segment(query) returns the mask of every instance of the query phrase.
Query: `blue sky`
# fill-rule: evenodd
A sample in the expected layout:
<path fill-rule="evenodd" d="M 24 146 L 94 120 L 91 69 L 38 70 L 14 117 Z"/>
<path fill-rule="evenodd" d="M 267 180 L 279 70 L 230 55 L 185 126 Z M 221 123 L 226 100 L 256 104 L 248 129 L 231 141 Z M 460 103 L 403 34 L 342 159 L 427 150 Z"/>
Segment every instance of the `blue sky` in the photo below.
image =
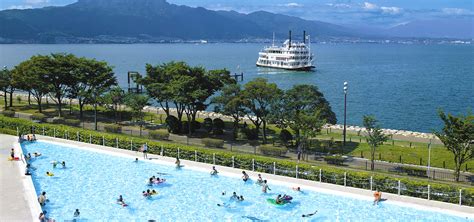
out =
<path fill-rule="evenodd" d="M 167 0 L 172 3 L 193 6 L 199 6 L 214 10 L 234 10 L 239 12 L 246 13 L 261 10 L 301 17 L 306 19 L 323 21 L 340 24 L 364 26 L 389 27 L 405 23 L 416 20 L 425 20 L 444 19 L 449 18 L 456 19 L 460 18 L 474 20 L 474 0 Z M 21 9 L 43 7 L 52 5 L 56 6 L 70 4 L 77 0 L 0 0 L 0 9 L 7 9 L 16 8 Z"/>

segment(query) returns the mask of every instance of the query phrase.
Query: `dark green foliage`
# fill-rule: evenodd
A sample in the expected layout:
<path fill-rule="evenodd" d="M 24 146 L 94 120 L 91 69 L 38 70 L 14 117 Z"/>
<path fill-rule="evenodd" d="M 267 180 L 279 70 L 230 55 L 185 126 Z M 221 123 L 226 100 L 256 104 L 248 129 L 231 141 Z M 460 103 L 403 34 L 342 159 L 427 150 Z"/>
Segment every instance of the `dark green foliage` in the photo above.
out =
<path fill-rule="evenodd" d="M 336 155 L 332 156 L 325 156 L 324 159 L 328 164 L 341 165 L 343 165 L 343 163 L 345 159 L 345 158 L 339 155 Z"/>
<path fill-rule="evenodd" d="M 80 120 L 76 119 L 65 119 L 64 122 L 64 124 L 72 126 L 79 126 L 80 124 Z"/>
<path fill-rule="evenodd" d="M 181 127 L 181 121 L 180 123 L 177 117 L 171 115 L 167 117 L 165 121 L 167 126 L 168 132 L 176 134 L 180 133 Z"/>
<path fill-rule="evenodd" d="M 205 129 L 207 133 L 211 133 L 213 128 L 213 123 L 211 118 L 205 118 L 203 123 L 202 125 L 204 129 Z"/>
<path fill-rule="evenodd" d="M 40 133 L 44 127 L 45 136 L 53 136 L 56 128 L 56 135 L 63 135 L 66 130 L 69 134 L 68 139 L 78 141 L 77 132 L 79 132 L 79 140 L 83 142 L 89 142 L 89 135 L 91 136 L 93 144 L 102 145 L 104 137 L 106 146 L 115 147 L 117 138 L 121 149 L 130 149 L 130 141 L 133 140 L 133 145 L 132 150 L 137 150 L 141 144 L 148 143 L 150 152 L 158 155 L 163 147 L 163 155 L 170 157 L 176 157 L 178 146 L 180 149 L 180 158 L 190 160 L 194 160 L 195 151 L 198 153 L 200 162 L 212 163 L 214 154 L 216 158 L 216 165 L 232 167 L 232 156 L 234 156 L 236 165 L 243 169 L 252 170 L 252 160 L 259 164 L 255 171 L 261 172 L 272 173 L 273 165 L 274 161 L 277 168 L 282 170 L 277 171 L 277 175 L 295 177 L 295 168 L 298 164 L 300 179 L 319 181 L 319 170 L 322 170 L 321 182 L 343 185 L 344 172 L 347 172 L 347 186 L 360 188 L 369 189 L 369 185 L 370 177 L 373 176 L 374 187 L 383 192 L 393 193 L 397 193 L 397 187 L 399 179 L 402 185 L 402 195 L 424 198 L 426 198 L 426 187 L 431 184 L 431 199 L 434 200 L 458 204 L 459 202 L 459 189 L 462 189 L 462 204 L 468 206 L 474 206 L 474 188 L 447 184 L 437 183 L 434 181 L 422 181 L 411 178 L 402 178 L 394 176 L 388 176 L 372 172 L 362 172 L 325 166 L 314 166 L 303 163 L 279 159 L 248 154 L 237 153 L 171 143 L 152 141 L 142 138 L 123 135 L 105 133 L 73 127 L 59 125 L 34 123 L 28 120 L 4 117 L 0 116 L 0 132 L 15 135 L 17 126 L 20 134 L 30 133 L 31 126 L 34 126 Z M 414 192 L 417 190 L 422 192 Z"/>
<path fill-rule="evenodd" d="M 225 124 L 223 120 L 219 118 L 217 118 L 213 120 L 213 134 L 218 135 L 222 135 L 224 131 L 223 131 L 225 127 Z"/>
<path fill-rule="evenodd" d="M 45 115 L 41 113 L 35 113 L 31 115 L 31 119 L 34 120 L 42 122 L 46 120 L 46 115 Z"/>
<path fill-rule="evenodd" d="M 167 130 L 159 129 L 160 130 L 155 130 L 149 131 L 149 137 L 153 139 L 162 140 L 167 140 L 169 139 L 169 135 L 170 135 L 168 131 Z"/>
<path fill-rule="evenodd" d="M 104 130 L 107 132 L 112 133 L 120 133 L 122 131 L 122 127 L 116 124 L 108 124 L 104 126 Z"/>
<path fill-rule="evenodd" d="M 62 117 L 55 117 L 52 119 L 52 123 L 57 124 L 65 124 L 65 119 Z"/>
<path fill-rule="evenodd" d="M 258 140 L 258 133 L 257 129 L 251 128 L 241 128 L 243 129 L 239 129 L 239 136 L 241 139 L 252 140 Z"/>
<path fill-rule="evenodd" d="M 3 115 L 9 117 L 15 117 L 15 111 L 9 110 L 4 110 L 0 113 Z"/>
<path fill-rule="evenodd" d="M 382 130 L 374 116 L 364 116 L 363 119 L 363 124 L 366 129 L 368 135 L 366 136 L 367 142 L 370 145 L 371 149 L 371 170 L 374 170 L 375 166 L 375 153 L 376 149 L 378 146 L 383 144 L 383 142 L 387 141 L 389 137 L 383 133 L 383 130 Z"/>
<path fill-rule="evenodd" d="M 265 155 L 274 156 L 279 157 L 277 156 L 282 156 L 287 152 L 287 148 L 285 147 L 277 147 L 270 144 L 266 144 L 259 146 L 259 149 L 261 153 Z"/>
<path fill-rule="evenodd" d="M 208 147 L 223 148 L 224 144 L 224 141 L 220 139 L 208 138 L 203 138 L 202 140 L 203 146 L 204 144 L 207 148 Z"/>
<path fill-rule="evenodd" d="M 292 139 L 293 141 L 293 136 L 288 130 L 284 129 L 282 129 L 280 133 L 279 138 L 283 145 L 288 146 L 289 143 Z"/>

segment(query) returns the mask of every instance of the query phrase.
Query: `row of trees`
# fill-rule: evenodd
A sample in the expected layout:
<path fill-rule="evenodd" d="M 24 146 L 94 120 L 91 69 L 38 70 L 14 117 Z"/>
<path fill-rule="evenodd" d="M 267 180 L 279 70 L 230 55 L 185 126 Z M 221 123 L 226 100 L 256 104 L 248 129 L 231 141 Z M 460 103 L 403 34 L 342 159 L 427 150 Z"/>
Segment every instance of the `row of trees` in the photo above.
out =
<path fill-rule="evenodd" d="M 187 116 L 189 133 L 193 133 L 193 123 L 196 118 L 197 111 L 205 110 L 211 103 L 215 105 L 215 111 L 233 117 L 233 133 L 235 139 L 240 122 L 246 115 L 255 126 L 257 133 L 262 133 L 263 144 L 267 142 L 267 123 L 276 123 L 283 129 L 288 127 L 294 130 L 298 145 L 304 146 L 309 138 L 319 132 L 324 123 L 336 123 L 336 117 L 329 104 L 317 87 L 312 85 L 296 85 L 292 88 L 285 91 L 277 87 L 277 85 L 262 78 L 257 78 L 241 86 L 233 79 L 227 70 L 206 70 L 200 67 L 192 67 L 183 62 L 170 62 L 154 66 L 147 63 L 146 68 L 146 76 L 139 78 L 139 82 L 144 85 L 148 95 L 160 105 L 167 115 L 167 119 L 176 118 L 181 122 L 183 114 Z M 171 103 L 176 109 L 177 117 L 173 117 L 170 111 Z"/>

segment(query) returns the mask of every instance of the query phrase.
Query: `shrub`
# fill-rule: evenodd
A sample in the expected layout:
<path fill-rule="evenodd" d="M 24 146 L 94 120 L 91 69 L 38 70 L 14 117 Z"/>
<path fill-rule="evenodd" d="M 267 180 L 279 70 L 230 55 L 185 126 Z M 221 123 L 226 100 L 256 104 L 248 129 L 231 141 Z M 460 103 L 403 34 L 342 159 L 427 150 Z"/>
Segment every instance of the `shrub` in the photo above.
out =
<path fill-rule="evenodd" d="M 284 129 L 280 132 L 279 138 L 283 145 L 288 146 L 289 141 L 293 140 L 293 136 L 288 130 Z"/>
<path fill-rule="evenodd" d="M 52 123 L 57 124 L 65 124 L 65 119 L 61 117 L 55 117 L 52 119 Z"/>
<path fill-rule="evenodd" d="M 332 156 L 325 156 L 324 159 L 328 164 L 341 165 L 343 165 L 343 163 L 345 159 L 345 158 L 339 155 L 336 155 Z"/>
<path fill-rule="evenodd" d="M 23 98 L 19 95 L 18 94 L 16 98 L 17 102 L 17 103 L 21 103 L 22 99 Z"/>
<path fill-rule="evenodd" d="M 395 169 L 398 171 L 402 173 L 406 173 L 407 175 L 421 177 L 427 177 L 427 173 L 426 169 L 421 168 L 417 167 L 405 166 L 399 166 Z"/>
<path fill-rule="evenodd" d="M 224 127 L 225 129 L 225 124 L 223 120 L 219 118 L 217 118 L 213 120 L 213 133 L 216 135 L 222 135 L 223 133 Z"/>
<path fill-rule="evenodd" d="M 35 113 L 31 115 L 31 119 L 34 120 L 42 122 L 45 121 L 46 117 L 47 116 L 41 113 Z"/>
<path fill-rule="evenodd" d="M 207 133 L 211 133 L 211 132 L 213 128 L 213 123 L 211 118 L 205 118 L 203 124 L 202 124 L 204 129 L 205 129 Z"/>
<path fill-rule="evenodd" d="M 122 129 L 122 127 L 118 125 L 114 124 L 108 124 L 104 126 L 104 130 L 107 132 L 114 133 L 120 133 Z"/>
<path fill-rule="evenodd" d="M 64 123 L 67 125 L 74 126 L 79 126 L 81 122 L 80 120 L 76 119 L 65 119 Z"/>
<path fill-rule="evenodd" d="M 238 137 L 242 139 L 251 140 L 258 140 L 258 131 L 255 129 L 245 128 L 241 128 L 243 129 L 239 129 L 239 133 Z"/>
<path fill-rule="evenodd" d="M 174 117 L 176 116 L 171 116 L 171 115 L 167 117 L 165 121 L 168 129 L 168 132 L 176 134 L 180 133 L 181 125 L 181 124 L 178 119 L 178 118 Z"/>
<path fill-rule="evenodd" d="M 223 148 L 224 144 L 224 141 L 220 139 L 207 138 L 203 138 L 202 141 L 203 144 L 207 147 Z"/>
<path fill-rule="evenodd" d="M 262 153 L 263 154 L 273 156 L 280 156 L 284 155 L 287 151 L 287 148 L 285 147 L 279 147 L 273 146 L 270 144 L 265 144 L 267 145 L 263 145 L 259 146 L 259 148 Z"/>
<path fill-rule="evenodd" d="M 15 111 L 9 110 L 5 110 L 1 112 L 1 114 L 7 117 L 15 117 Z"/>
<path fill-rule="evenodd" d="M 159 129 L 161 130 L 157 130 L 149 131 L 149 137 L 153 139 L 162 140 L 167 140 L 169 139 L 169 135 L 170 135 L 168 131 L 163 129 Z"/>

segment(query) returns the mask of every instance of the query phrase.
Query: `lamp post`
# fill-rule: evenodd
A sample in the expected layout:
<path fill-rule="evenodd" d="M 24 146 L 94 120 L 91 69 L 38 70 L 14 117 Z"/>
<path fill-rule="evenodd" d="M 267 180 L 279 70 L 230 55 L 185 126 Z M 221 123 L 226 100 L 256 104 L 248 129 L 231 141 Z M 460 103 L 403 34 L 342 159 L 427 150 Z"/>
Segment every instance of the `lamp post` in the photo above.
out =
<path fill-rule="evenodd" d="M 343 86 L 344 92 L 344 120 L 343 137 L 343 146 L 347 145 L 346 144 L 346 115 L 347 99 L 347 94 L 348 86 L 348 82 L 344 82 L 344 88 Z"/>
<path fill-rule="evenodd" d="M 428 157 L 428 161 L 427 174 L 429 180 L 430 178 L 430 167 L 431 151 L 431 138 L 430 141 L 428 145 L 428 152 L 429 150 Z"/>

